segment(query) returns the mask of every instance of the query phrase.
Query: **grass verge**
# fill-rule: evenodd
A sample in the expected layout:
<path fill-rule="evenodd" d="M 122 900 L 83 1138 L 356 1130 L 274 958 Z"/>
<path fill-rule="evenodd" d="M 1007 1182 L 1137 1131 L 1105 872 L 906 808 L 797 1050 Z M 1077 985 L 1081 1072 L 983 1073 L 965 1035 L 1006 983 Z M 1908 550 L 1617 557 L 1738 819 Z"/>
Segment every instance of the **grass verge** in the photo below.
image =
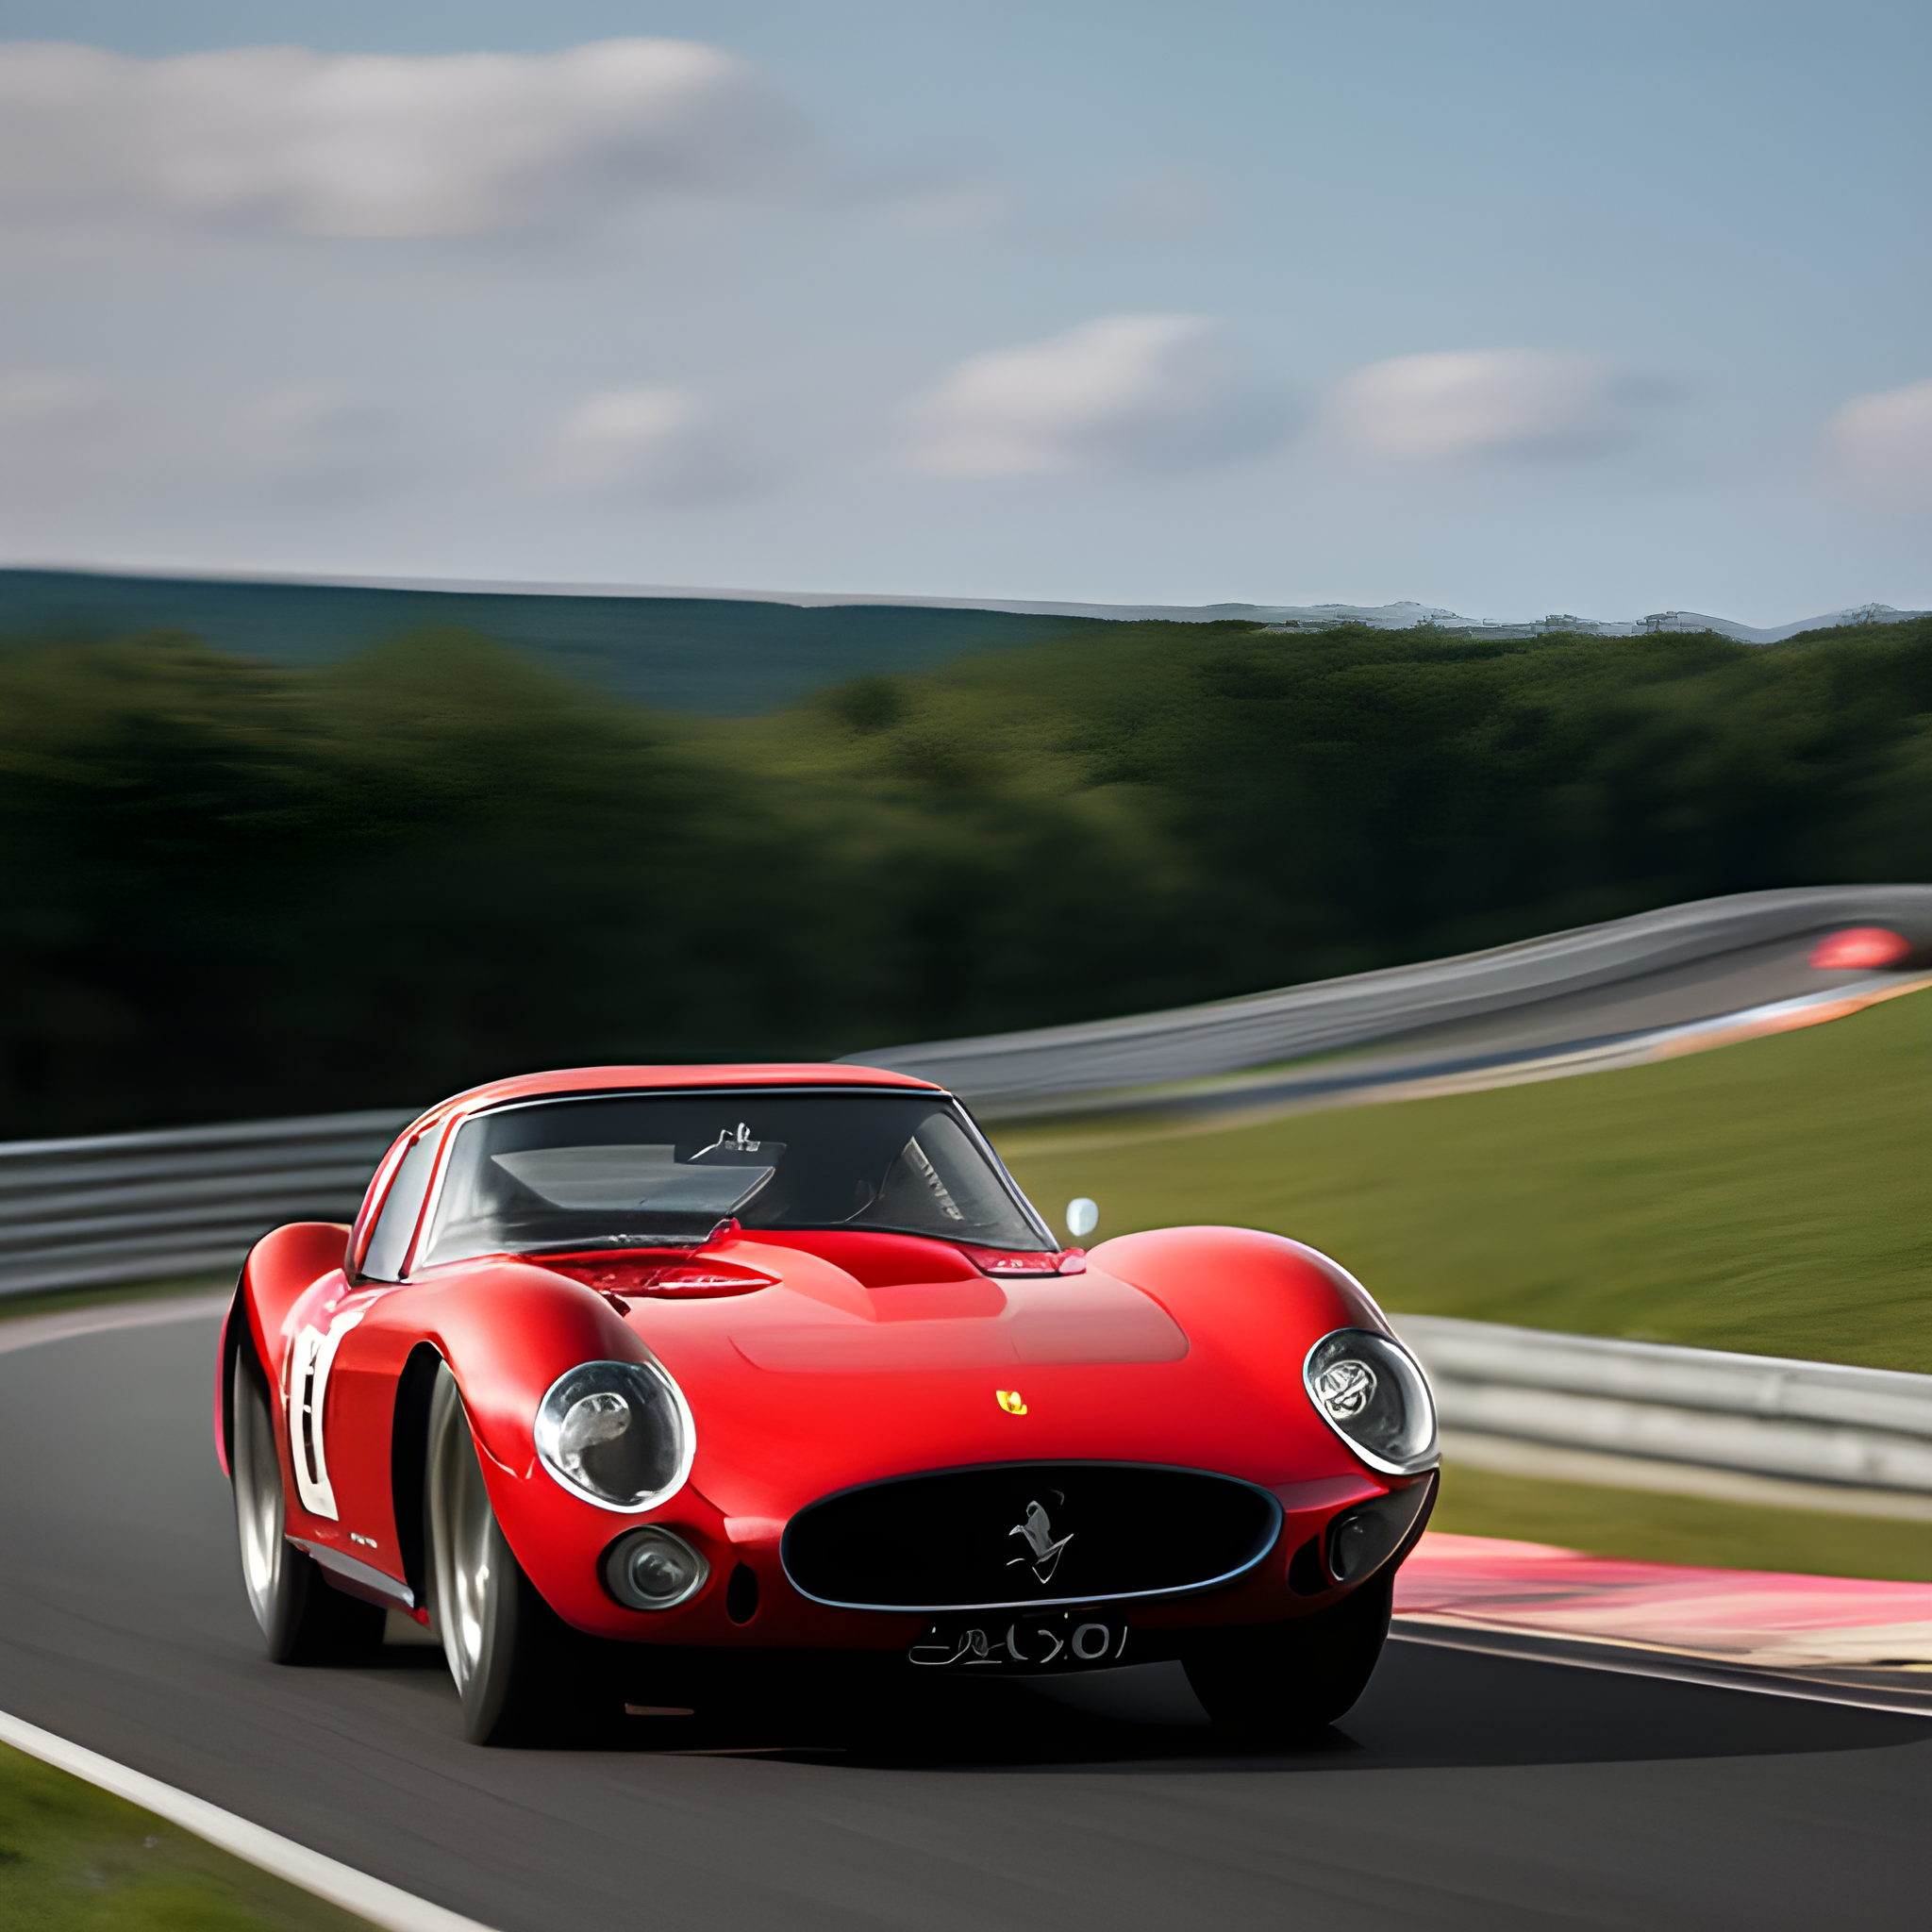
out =
<path fill-rule="evenodd" d="M 16 1932 L 369 1932 L 366 1924 L 119 1798 L 6 1745 L 0 1745 L 0 1929 Z"/>
<path fill-rule="evenodd" d="M 41 1291 L 0 1298 L 0 1321 L 32 1315 L 58 1313 L 117 1303 L 161 1300 L 234 1287 L 234 1270 L 149 1282 Z"/>
<path fill-rule="evenodd" d="M 1510 1538 L 1587 1550 L 1594 1554 L 1669 1563 L 1932 1582 L 1932 1525 L 1801 1511 L 1527 1478 L 1444 1463 L 1441 1496 L 1430 1527 L 1461 1534 Z"/>
<path fill-rule="evenodd" d="M 1932 993 L 1915 993 L 1825 1024 L 1644 1066 L 1478 1092 L 1316 1112 L 1201 1132 L 1199 1124 L 1079 1141 L 1050 1126 L 1016 1124 L 996 1137 L 1022 1185 L 1052 1215 L 1074 1194 L 1099 1202 L 1102 1236 L 1174 1224 L 1232 1223 L 1289 1233 L 1334 1255 L 1362 1277 L 1385 1307 L 1555 1329 L 1932 1372 Z"/>

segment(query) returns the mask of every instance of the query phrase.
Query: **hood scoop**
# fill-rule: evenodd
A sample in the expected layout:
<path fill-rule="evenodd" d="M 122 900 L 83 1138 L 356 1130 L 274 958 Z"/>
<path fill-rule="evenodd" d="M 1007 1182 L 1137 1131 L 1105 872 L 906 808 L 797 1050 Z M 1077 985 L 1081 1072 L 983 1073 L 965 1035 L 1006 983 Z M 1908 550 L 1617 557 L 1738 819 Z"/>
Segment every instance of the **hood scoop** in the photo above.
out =
<path fill-rule="evenodd" d="M 800 1374 L 900 1374 L 923 1370 L 1009 1370 L 1023 1365 L 1148 1363 L 1178 1360 L 1189 1353 L 1188 1337 L 1154 1298 L 1123 1282 L 1091 1272 L 1079 1277 L 1014 1278 L 999 1284 L 1001 1306 L 997 1312 L 972 1311 L 921 1318 L 892 1307 L 884 1320 L 869 1320 L 826 1307 L 810 1322 L 736 1326 L 731 1339 L 740 1355 L 762 1371 Z"/>

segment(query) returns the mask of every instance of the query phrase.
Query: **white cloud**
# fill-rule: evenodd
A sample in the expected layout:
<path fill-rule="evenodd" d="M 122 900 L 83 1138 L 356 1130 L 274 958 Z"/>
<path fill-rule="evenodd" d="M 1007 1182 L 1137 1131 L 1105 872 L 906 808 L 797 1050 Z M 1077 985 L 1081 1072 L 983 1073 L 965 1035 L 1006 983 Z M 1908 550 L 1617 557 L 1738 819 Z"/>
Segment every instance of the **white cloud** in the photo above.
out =
<path fill-rule="evenodd" d="M 386 238 L 488 234 L 566 223 L 590 214 L 731 191 L 765 178 L 793 136 L 789 116 L 744 64 L 720 49 L 680 41 L 634 39 L 605 42 L 540 57 L 473 54 L 422 58 L 320 55 L 301 48 L 241 48 L 147 62 L 79 45 L 21 43 L 0 46 L 0 203 L 28 213 L 66 215 L 88 209 L 250 224 L 313 236 Z"/>
<path fill-rule="evenodd" d="M 1328 415 L 1331 432 L 1363 455 L 1398 462 L 1426 462 L 1469 458 L 1582 458 L 1607 454 L 1634 439 L 1642 411 L 1661 397 L 1657 386 L 1638 381 L 1604 358 L 1580 354 L 1531 349 L 1493 349 L 1414 355 L 1372 364 L 1350 375 L 1338 388 Z"/>
<path fill-rule="evenodd" d="M 1124 315 L 1093 320 L 1039 342 L 971 357 L 908 408 L 907 466 L 932 476 L 988 477 L 1103 470 L 1183 468 L 1228 460 L 1258 452 L 1282 441 L 1292 424 L 1285 394 L 1253 370 L 1224 329 L 1208 318 L 1180 315 Z"/>
<path fill-rule="evenodd" d="M 744 494 L 771 480 L 770 467 L 741 414 L 695 389 L 674 385 L 642 385 L 605 391 L 588 397 L 565 419 L 553 441 L 544 479 L 554 488 L 572 493 L 644 497 L 663 502 L 712 500 Z"/>
<path fill-rule="evenodd" d="M 1888 391 L 1862 395 L 1850 400 L 1831 418 L 1827 434 L 1840 461 L 1853 480 L 1874 495 L 1890 500 L 1932 500 L 1932 379 Z"/>

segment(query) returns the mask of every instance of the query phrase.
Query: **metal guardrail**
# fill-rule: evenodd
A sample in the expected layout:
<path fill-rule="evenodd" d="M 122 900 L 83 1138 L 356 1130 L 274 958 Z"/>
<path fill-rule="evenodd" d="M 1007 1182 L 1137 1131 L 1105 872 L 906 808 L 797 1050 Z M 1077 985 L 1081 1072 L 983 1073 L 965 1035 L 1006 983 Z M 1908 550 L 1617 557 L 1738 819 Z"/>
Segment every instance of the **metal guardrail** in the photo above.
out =
<path fill-rule="evenodd" d="M 1428 1370 L 1445 1430 L 1812 1484 L 1932 1496 L 1932 1375 L 1771 1358 L 1658 1344 L 1580 1337 L 1435 1316 L 1403 1315 L 1393 1321 Z M 233 1267 L 260 1234 L 292 1219 L 351 1219 L 377 1160 L 410 1113 L 376 1112 L 0 1146 L 0 1295 L 93 1283 L 163 1278 Z"/>
<path fill-rule="evenodd" d="M 989 1113 L 1056 1098 L 1135 1089 L 1264 1067 L 1618 982 L 1731 951 L 1840 925 L 1875 924 L 1897 929 L 1921 947 L 1932 941 L 1932 885 L 1793 888 L 1698 901 L 1450 958 L 1360 974 L 1230 1000 L 1082 1024 L 883 1048 L 845 1058 L 933 1079 Z"/>
<path fill-rule="evenodd" d="M 0 1143 L 0 1296 L 53 1288 L 185 1275 L 237 1265 L 255 1239 L 290 1220 L 350 1220 L 382 1154 L 413 1112 L 382 1111 L 90 1138 Z"/>
<path fill-rule="evenodd" d="M 1561 1334 L 1435 1316 L 1393 1315 L 1391 1322 L 1422 1361 L 1431 1380 L 1442 1426 L 1531 1442 L 1817 1484 L 1932 1494 L 1932 1375 Z"/>
<path fill-rule="evenodd" d="M 1702 901 L 1470 955 L 1158 1014 L 846 1057 L 926 1074 L 996 1113 L 1000 1103 L 1213 1075 L 1607 984 L 1743 947 L 1843 924 L 1884 923 L 1923 946 L 1932 940 L 1932 885 L 1799 889 Z M 291 1219 L 350 1219 L 377 1159 L 411 1114 L 388 1110 L 82 1139 L 0 1143 L 0 1296 L 42 1289 L 165 1277 L 234 1266 L 259 1234 Z"/>

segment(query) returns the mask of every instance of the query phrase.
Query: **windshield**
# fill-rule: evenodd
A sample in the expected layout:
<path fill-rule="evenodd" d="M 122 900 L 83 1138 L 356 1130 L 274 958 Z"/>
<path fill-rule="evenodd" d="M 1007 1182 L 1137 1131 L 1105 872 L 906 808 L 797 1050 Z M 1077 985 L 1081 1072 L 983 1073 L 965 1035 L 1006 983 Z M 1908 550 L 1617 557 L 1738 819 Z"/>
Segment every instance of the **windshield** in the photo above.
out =
<path fill-rule="evenodd" d="M 1003 1249 L 1043 1251 L 1054 1247 L 955 1104 L 927 1095 L 878 1091 L 803 1091 L 770 1089 L 588 1098 L 502 1108 L 473 1117 L 458 1132 L 422 1258 L 426 1265 L 491 1253 L 695 1243 L 729 1217 L 750 1229 L 866 1228 L 942 1238 Z"/>

